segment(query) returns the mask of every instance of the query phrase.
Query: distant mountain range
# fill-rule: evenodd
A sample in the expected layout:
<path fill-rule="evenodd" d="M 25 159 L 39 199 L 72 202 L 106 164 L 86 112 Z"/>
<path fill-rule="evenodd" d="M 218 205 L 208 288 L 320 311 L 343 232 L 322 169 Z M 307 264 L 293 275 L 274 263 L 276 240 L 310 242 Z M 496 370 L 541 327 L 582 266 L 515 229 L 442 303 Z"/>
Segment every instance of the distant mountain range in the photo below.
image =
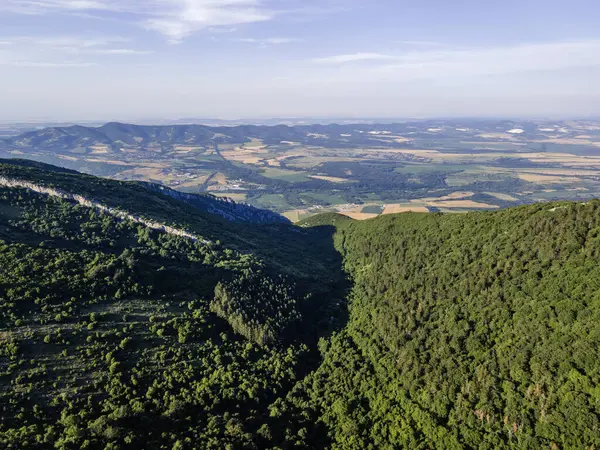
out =
<path fill-rule="evenodd" d="M 341 148 L 365 146 L 392 147 L 397 146 L 398 142 L 390 136 L 400 134 L 415 137 L 426 136 L 435 133 L 451 136 L 467 135 L 475 129 L 482 132 L 508 131 L 514 129 L 522 130 L 523 135 L 531 136 L 539 133 L 538 122 L 519 123 L 510 121 L 460 121 L 452 122 L 437 120 L 389 124 L 337 124 L 321 125 L 317 124 L 293 126 L 281 125 L 268 126 L 246 125 L 230 126 L 180 125 L 137 125 L 114 122 L 98 127 L 79 126 L 53 127 L 23 133 L 0 141 L 0 150 L 46 150 L 54 152 L 96 146 L 108 146 L 114 150 L 124 149 L 153 150 L 168 149 L 175 145 L 209 146 L 215 144 L 242 144 L 257 138 L 267 145 L 281 144 L 283 142 L 291 142 L 307 145 Z"/>

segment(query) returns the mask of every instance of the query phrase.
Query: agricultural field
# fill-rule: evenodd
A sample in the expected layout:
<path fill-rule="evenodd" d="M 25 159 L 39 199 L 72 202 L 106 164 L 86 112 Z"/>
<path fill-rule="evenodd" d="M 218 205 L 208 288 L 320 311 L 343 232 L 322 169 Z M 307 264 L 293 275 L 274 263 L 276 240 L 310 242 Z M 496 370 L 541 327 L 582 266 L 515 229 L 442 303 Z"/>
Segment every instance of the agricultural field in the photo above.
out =
<path fill-rule="evenodd" d="M 214 128 L 204 127 L 197 138 L 188 130 L 170 126 L 169 141 L 147 136 L 162 136 L 162 127 L 144 127 L 140 137 L 135 134 L 135 126 L 130 127 L 131 138 L 112 143 L 71 140 L 58 150 L 43 140 L 45 135 L 55 136 L 51 129 L 39 131 L 43 143 L 30 147 L 30 139 L 12 138 L 4 148 L 0 144 L 0 156 L 33 159 L 115 179 L 158 183 L 189 193 L 205 192 L 277 211 L 296 222 L 321 212 L 337 212 L 364 220 L 378 215 L 410 212 L 463 212 L 479 210 L 494 210 L 514 205 L 556 200 L 585 200 L 600 196 L 600 122 L 586 121 L 538 122 L 441 120 L 369 125 L 326 125 Z"/>

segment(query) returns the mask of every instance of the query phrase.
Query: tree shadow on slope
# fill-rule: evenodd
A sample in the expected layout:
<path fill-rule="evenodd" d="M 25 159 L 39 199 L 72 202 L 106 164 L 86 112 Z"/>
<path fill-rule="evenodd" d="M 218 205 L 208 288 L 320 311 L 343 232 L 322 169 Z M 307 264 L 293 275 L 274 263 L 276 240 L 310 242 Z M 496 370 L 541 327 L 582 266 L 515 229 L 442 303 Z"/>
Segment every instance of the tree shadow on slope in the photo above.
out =
<path fill-rule="evenodd" d="M 241 231 L 237 235 L 237 241 L 243 240 L 244 249 L 237 246 L 238 251 L 249 251 L 265 264 L 258 269 L 231 273 L 231 277 L 224 277 L 215 290 L 214 311 L 223 318 L 238 309 L 243 309 L 236 321 L 242 320 L 242 316 L 248 321 L 260 321 L 261 317 L 273 323 L 278 320 L 283 321 L 275 339 L 267 339 L 281 346 L 303 344 L 316 351 L 318 340 L 345 326 L 347 319 L 346 295 L 352 285 L 343 267 L 343 258 L 334 245 L 335 226 L 327 225 L 305 228 L 288 225 L 238 225 Z M 237 324 L 238 331 L 243 328 L 243 324 Z"/>
<path fill-rule="evenodd" d="M 347 298 L 352 286 L 352 281 L 348 273 L 344 270 L 343 259 L 334 242 L 336 227 L 329 225 L 322 225 L 309 228 L 300 228 L 304 247 L 301 254 L 295 255 L 296 263 L 309 268 L 298 280 L 298 286 L 301 292 L 310 294 L 302 305 L 303 320 L 292 329 L 287 341 L 305 344 L 309 350 L 301 366 L 296 370 L 296 382 L 287 389 L 287 395 L 279 395 L 263 413 L 261 426 L 258 433 L 254 438 L 257 448 L 314 448 L 328 448 L 330 443 L 329 431 L 326 425 L 319 420 L 320 412 L 311 405 L 305 395 L 305 382 L 310 383 L 310 374 L 319 368 L 323 360 L 319 344 L 320 339 L 327 339 L 344 328 L 349 318 Z"/>

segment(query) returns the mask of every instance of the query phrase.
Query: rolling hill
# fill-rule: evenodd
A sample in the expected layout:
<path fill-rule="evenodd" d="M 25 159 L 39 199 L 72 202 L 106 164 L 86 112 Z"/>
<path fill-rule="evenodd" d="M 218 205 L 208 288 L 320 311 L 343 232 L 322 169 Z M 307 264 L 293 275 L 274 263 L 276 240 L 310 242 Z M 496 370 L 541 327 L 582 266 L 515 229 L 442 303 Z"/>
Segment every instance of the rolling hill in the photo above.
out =
<path fill-rule="evenodd" d="M 397 147 L 398 141 L 386 138 L 390 135 L 403 134 L 415 138 L 432 137 L 442 132 L 443 137 L 469 137 L 475 129 L 478 133 L 497 133 L 501 130 L 520 129 L 522 137 L 546 137 L 549 133 L 540 131 L 539 123 L 531 122 L 521 122 L 494 120 L 483 121 L 465 120 L 454 125 L 443 121 L 430 120 L 399 123 L 367 124 L 320 124 L 288 126 L 284 125 L 246 125 L 224 126 L 186 125 L 138 125 L 113 122 L 97 127 L 76 125 L 65 127 L 51 127 L 24 133 L 0 141 L 0 145 L 6 149 L 26 150 L 31 149 L 59 152 L 102 145 L 109 146 L 112 150 L 129 149 L 145 150 L 152 149 L 167 149 L 177 145 L 187 145 L 204 146 L 216 144 L 244 144 L 254 139 L 259 140 L 268 145 L 275 145 L 284 142 L 295 142 L 305 145 L 321 146 L 330 148 L 381 147 Z M 568 132 L 564 137 L 573 135 Z"/>
<path fill-rule="evenodd" d="M 406 213 L 359 222 L 338 214 L 318 215 L 298 225 L 249 219 L 247 215 L 229 217 L 148 184 L 107 180 L 39 164 L 5 161 L 0 164 L 0 365 L 0 445 L 4 448 L 147 448 L 192 449 L 196 448 L 475 449 L 594 448 L 600 446 L 600 327 L 600 201 L 550 203 L 459 215 Z"/>

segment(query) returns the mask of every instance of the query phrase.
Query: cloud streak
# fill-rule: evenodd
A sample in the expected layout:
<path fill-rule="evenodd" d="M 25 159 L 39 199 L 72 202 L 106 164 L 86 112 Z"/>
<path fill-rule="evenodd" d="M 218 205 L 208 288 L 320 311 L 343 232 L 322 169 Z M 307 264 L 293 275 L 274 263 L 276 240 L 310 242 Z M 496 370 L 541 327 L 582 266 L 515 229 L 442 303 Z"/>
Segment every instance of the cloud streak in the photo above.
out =
<path fill-rule="evenodd" d="M 547 71 L 600 66 L 600 40 L 582 40 L 577 41 L 525 44 L 509 46 L 437 51 L 432 50 L 412 51 L 399 54 L 365 53 L 344 54 L 312 59 L 313 63 L 343 66 L 358 62 L 366 63 L 367 67 L 360 71 L 361 77 L 368 73 L 376 77 L 399 81 L 426 78 L 440 78 L 502 74 L 536 71 Z M 352 72 L 357 73 L 354 66 Z"/>
<path fill-rule="evenodd" d="M 268 21 L 273 19 L 277 13 L 262 2 L 257 0 L 165 0 L 164 7 L 157 17 L 152 17 L 143 22 L 146 28 L 160 32 L 164 35 L 173 43 L 178 43 L 191 34 L 198 30 Z"/>
<path fill-rule="evenodd" d="M 0 37 L 0 42 L 4 43 L 0 49 L 0 65 L 18 67 L 52 68 L 61 67 L 90 67 L 102 65 L 96 61 L 87 61 L 88 58 L 94 56 L 126 56 L 143 55 L 151 53 L 150 51 L 124 47 L 130 40 L 120 37 L 97 37 L 97 38 L 70 36 L 40 37 L 18 36 Z M 78 60 L 79 56 L 87 60 Z"/>
<path fill-rule="evenodd" d="M 396 59 L 396 57 L 380 53 L 370 52 L 358 52 L 360 53 L 344 54 L 331 56 L 327 57 L 317 58 L 313 59 L 313 62 L 321 64 L 341 64 L 358 62 L 371 61 L 388 61 Z"/>
<path fill-rule="evenodd" d="M 0 5 L 0 11 L 10 12 L 18 14 L 39 15 L 50 13 L 64 12 L 91 11 L 106 11 L 110 10 L 115 11 L 119 10 L 117 2 L 102 0 L 103 1 L 85 0 L 4 0 Z"/>
<path fill-rule="evenodd" d="M 262 46 L 276 45 L 280 45 L 296 43 L 303 42 L 303 39 L 280 37 L 273 37 L 269 38 L 262 39 L 252 38 L 243 38 L 235 39 L 236 42 L 258 44 Z"/>
<path fill-rule="evenodd" d="M 178 43 L 197 31 L 204 30 L 212 32 L 226 31 L 242 25 L 271 21 L 281 16 L 293 14 L 297 16 L 303 14 L 297 10 L 289 8 L 290 4 L 300 3 L 294 0 L 124 0 L 2 0 L 0 4 L 0 12 L 34 15 L 63 14 L 101 18 L 113 18 L 114 14 L 119 14 L 143 28 L 161 33 L 172 43 Z M 315 14 L 314 10 L 306 7 L 304 14 Z M 308 4 L 317 3 L 313 0 L 309 0 Z"/>

